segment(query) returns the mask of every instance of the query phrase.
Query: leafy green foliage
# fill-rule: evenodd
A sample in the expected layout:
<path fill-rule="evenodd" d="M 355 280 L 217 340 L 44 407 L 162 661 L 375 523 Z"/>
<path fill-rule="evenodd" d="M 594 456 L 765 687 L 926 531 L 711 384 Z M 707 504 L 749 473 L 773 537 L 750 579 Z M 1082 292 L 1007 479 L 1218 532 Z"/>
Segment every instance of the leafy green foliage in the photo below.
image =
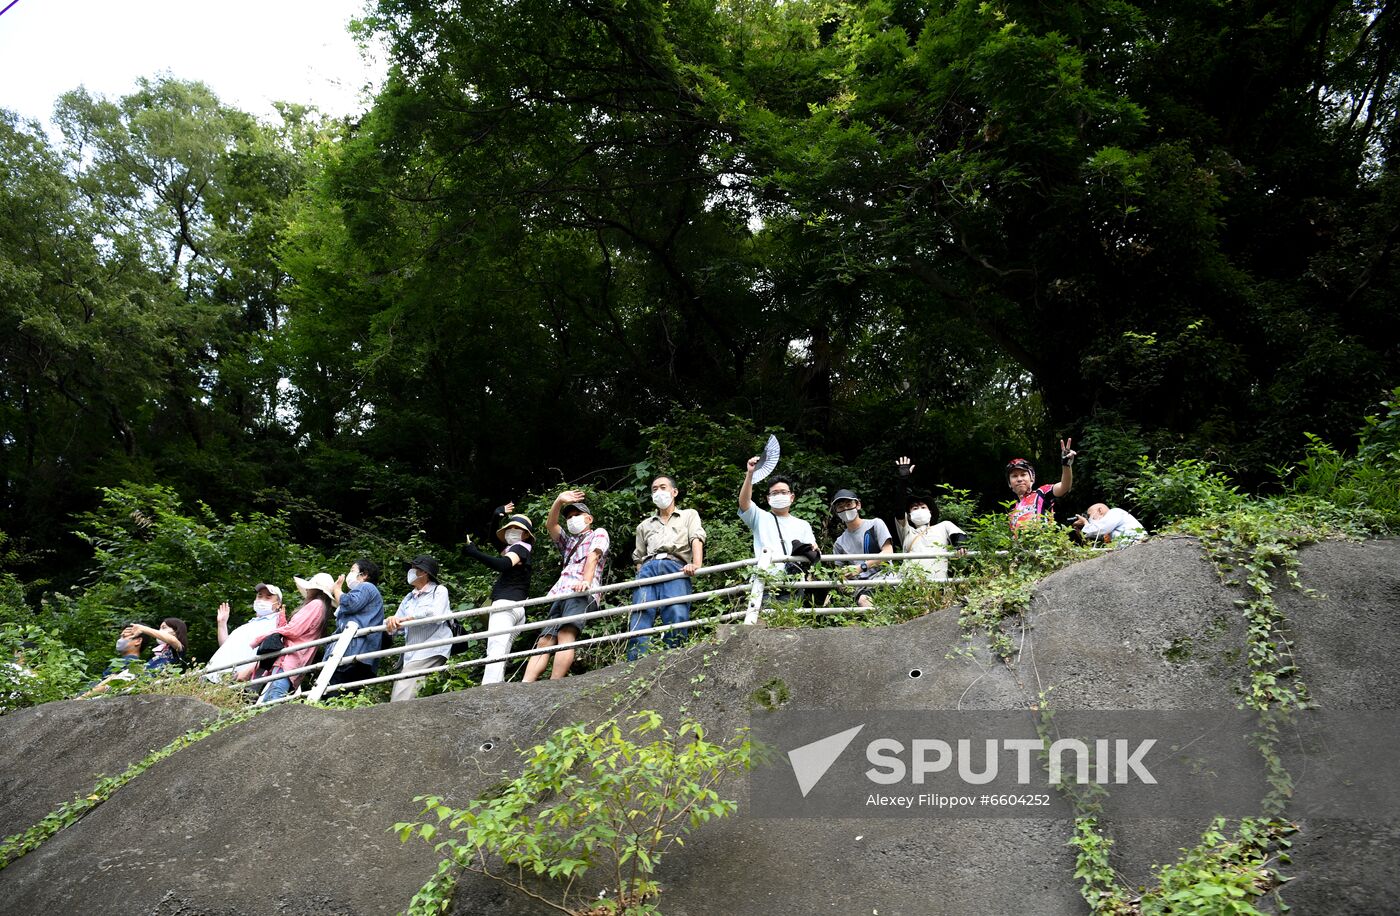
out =
<path fill-rule="evenodd" d="M 1120 885 L 1107 857 L 1113 843 L 1100 833 L 1094 817 L 1076 818 L 1075 833 L 1069 844 L 1076 850 L 1076 878 L 1081 881 L 1081 893 L 1093 913 L 1108 916 L 1192 914 L 1263 916 L 1255 903 L 1283 882 L 1273 864 L 1280 851 L 1292 846 L 1288 837 L 1298 829 L 1284 821 L 1254 818 L 1241 819 L 1232 831 L 1224 818 L 1215 818 L 1203 833 L 1199 845 L 1182 851 L 1179 861 L 1155 868 L 1156 885 L 1137 897 Z"/>
<path fill-rule="evenodd" d="M 0 624 L 0 659 L 13 661 L 0 661 L 0 714 L 54 700 L 67 699 L 79 693 L 92 679 L 82 652 L 73 650 L 59 639 L 36 625 Z"/>
<path fill-rule="evenodd" d="M 753 766 L 755 750 L 743 735 L 724 745 L 709 742 L 698 724 L 686 721 L 674 730 L 666 728 L 657 712 L 639 711 L 620 721 L 563 727 L 525 754 L 526 770 L 497 793 L 455 810 L 435 796 L 423 796 L 425 821 L 393 826 L 403 842 L 418 836 L 446 855 L 443 864 L 410 904 L 410 913 L 446 913 L 459 869 L 468 869 L 502 882 L 556 910 L 576 913 L 585 901 L 609 913 L 656 913 L 655 899 L 662 890 L 653 877 L 670 847 L 710 820 L 733 814 L 737 804 L 720 796 L 718 786 Z M 600 880 L 606 893 L 595 893 Z"/>
<path fill-rule="evenodd" d="M 326 561 L 316 552 L 292 541 L 286 513 L 236 515 L 225 521 L 202 503 L 187 511 L 174 491 L 164 486 L 132 485 L 104 489 L 101 508 L 82 517 L 83 535 L 93 546 L 97 567 L 92 583 L 75 597 L 61 594 L 50 596 L 42 620 L 68 644 L 82 648 L 92 660 L 109 658 L 112 644 L 124 623 L 132 621 L 157 626 L 164 617 L 180 617 L 189 624 L 191 660 L 207 656 L 216 647 L 215 609 L 226 600 L 238 609 L 251 606 L 253 587 L 262 581 L 280 585 L 290 613 L 298 599 L 291 577 L 308 576 L 326 568 Z"/>
<path fill-rule="evenodd" d="M 1142 512 L 1141 519 L 1150 527 L 1163 527 L 1170 521 L 1228 510 L 1239 501 L 1240 495 L 1226 475 L 1213 469 L 1206 461 L 1194 458 L 1181 459 L 1165 467 L 1142 455 L 1138 461 L 1137 482 L 1127 489 L 1133 505 Z"/>

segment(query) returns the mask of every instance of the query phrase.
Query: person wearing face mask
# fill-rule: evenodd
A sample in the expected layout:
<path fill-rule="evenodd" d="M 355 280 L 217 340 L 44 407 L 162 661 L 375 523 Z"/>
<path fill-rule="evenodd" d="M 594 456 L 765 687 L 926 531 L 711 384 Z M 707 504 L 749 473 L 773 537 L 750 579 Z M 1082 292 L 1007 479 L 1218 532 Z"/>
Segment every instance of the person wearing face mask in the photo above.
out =
<path fill-rule="evenodd" d="M 318 572 L 309 579 L 294 577 L 294 582 L 303 602 L 287 623 L 275 627 L 264 637 L 254 637 L 250 642 L 263 654 L 281 649 L 294 650 L 259 663 L 253 670 L 279 675 L 310 664 L 316 652 L 316 646 L 298 647 L 321 637 L 325 621 L 333 606 L 330 595 L 336 583 L 327 572 Z M 259 704 L 266 704 L 290 694 L 304 678 L 304 673 L 296 673 L 263 683 Z M 244 672 L 240 672 L 240 680 L 244 678 Z"/>
<path fill-rule="evenodd" d="M 219 647 L 206 665 L 207 669 L 225 669 L 251 661 L 257 653 L 249 644 L 255 639 L 260 640 L 270 634 L 273 629 L 287 622 L 280 587 L 266 583 L 256 585 L 252 604 L 253 618 L 230 633 L 228 627 L 231 611 L 228 602 L 221 603 L 216 612 L 217 637 Z M 215 684 L 228 677 L 229 670 L 215 670 L 204 675 L 205 679 Z"/>
<path fill-rule="evenodd" d="M 895 461 L 900 487 L 900 502 L 904 507 L 904 513 L 896 518 L 896 531 L 904 553 L 925 553 L 946 550 L 949 546 L 958 547 L 966 538 L 966 534 L 952 522 L 944 521 L 933 524 L 935 504 L 930 497 L 909 493 L 909 484 L 916 466 L 909 457 L 901 457 Z M 906 561 L 906 566 L 915 564 L 924 570 L 936 581 L 945 581 L 948 577 L 948 560 L 941 558 Z"/>
<path fill-rule="evenodd" d="M 497 540 L 503 545 L 500 556 L 491 556 L 480 550 L 468 540 L 464 550 L 468 556 L 497 571 L 498 575 L 491 592 L 492 607 L 512 605 L 528 598 L 532 569 L 533 533 L 532 523 L 526 515 L 514 514 L 514 503 L 507 503 L 497 509 L 495 516 Z M 525 618 L 525 608 L 516 606 L 491 612 L 488 623 L 488 631 L 502 630 L 521 625 Z M 486 639 L 486 659 L 497 659 L 509 654 L 513 638 L 511 633 L 503 633 Z M 493 661 L 483 667 L 482 685 L 504 682 L 505 661 Z"/>
<path fill-rule="evenodd" d="M 555 599 L 547 616 L 553 623 L 541 630 L 535 645 L 539 648 L 570 644 L 582 636 L 587 621 L 576 619 L 578 615 L 598 610 L 597 596 L 580 594 L 600 585 L 610 541 L 607 529 L 592 527 L 594 519 L 590 509 L 583 501 L 585 494 L 580 490 L 569 490 L 559 494 L 552 504 L 545 524 L 551 539 L 563 556 L 563 566 L 559 578 L 546 595 Z M 550 679 L 560 679 L 567 675 L 574 658 L 574 649 L 561 649 L 555 652 Z M 542 653 L 529 657 L 523 681 L 536 682 L 549 662 L 549 653 Z M 560 526 L 561 515 L 566 523 Z"/>
<path fill-rule="evenodd" d="M 1013 535 L 1023 526 L 1036 523 L 1047 517 L 1053 523 L 1055 501 L 1071 492 L 1073 479 L 1072 466 L 1077 454 L 1072 448 L 1072 439 L 1060 440 L 1062 459 L 1062 478 L 1057 483 L 1035 487 L 1035 467 L 1024 458 L 1013 458 L 1005 467 L 1008 485 L 1017 499 L 1008 517 L 1008 521 Z"/>
<path fill-rule="evenodd" d="M 123 629 L 116 643 L 118 657 L 104 671 L 102 680 L 79 697 L 91 697 L 108 691 L 117 682 L 134 680 L 138 674 L 162 674 L 167 667 L 184 668 L 187 663 L 188 629 L 186 622 L 179 618 L 164 618 L 159 629 L 134 623 Z M 141 648 L 148 637 L 156 646 L 151 658 L 143 667 L 139 666 Z"/>
<path fill-rule="evenodd" d="M 633 560 L 637 567 L 638 579 L 680 573 L 685 577 L 639 587 L 634 590 L 634 604 L 686 596 L 694 593 L 690 576 L 703 565 L 704 544 L 707 536 L 698 512 L 689 508 L 681 509 L 675 506 L 679 491 L 670 475 L 656 475 L 651 482 L 652 501 L 658 510 L 637 525 Z M 690 603 L 674 603 L 651 608 L 635 610 L 630 614 L 629 631 L 654 627 L 658 611 L 663 625 L 689 621 Z M 627 657 L 632 662 L 646 651 L 650 637 L 638 635 L 629 641 Z M 663 641 L 667 647 L 679 646 L 687 635 L 682 628 L 664 633 Z"/>
<path fill-rule="evenodd" d="M 85 698 L 107 691 L 114 682 L 134 680 L 143 665 L 141 657 L 143 639 L 140 633 L 129 637 L 123 634 L 116 639 L 115 647 L 116 655 L 104 669 L 98 681 L 79 697 Z"/>
<path fill-rule="evenodd" d="M 866 520 L 860 517 L 861 502 L 854 492 L 842 488 L 832 497 L 831 506 L 833 514 L 840 520 L 844 527 L 834 546 L 833 554 L 862 554 L 893 553 L 893 539 L 885 522 L 879 518 Z M 878 559 L 838 561 L 847 567 L 846 576 L 863 580 L 875 576 L 883 561 Z M 856 603 L 862 607 L 872 606 L 871 590 L 866 587 L 855 591 Z"/>
<path fill-rule="evenodd" d="M 753 472 L 761 461 L 761 455 L 748 459 L 746 473 L 738 495 L 738 515 L 753 534 L 754 556 L 759 557 L 766 547 L 774 559 L 792 555 L 793 545 L 816 545 L 816 538 L 810 523 L 791 514 L 791 508 L 795 499 L 795 487 L 790 479 L 780 475 L 767 479 L 769 512 L 753 502 Z"/>
<path fill-rule="evenodd" d="M 449 644 L 414 649 L 415 645 L 449 639 L 452 635 L 449 622 L 445 620 L 417 623 L 419 619 L 447 615 L 451 610 L 447 588 L 438 582 L 439 566 L 433 556 L 417 556 L 409 565 L 404 577 L 411 590 L 402 600 L 395 615 L 383 620 L 390 635 L 402 630 L 406 636 L 402 672 L 420 671 L 445 665 L 450 654 Z M 391 703 L 414 699 L 421 688 L 424 677 L 401 678 L 393 683 Z"/>
<path fill-rule="evenodd" d="M 380 576 L 380 566 L 370 558 L 360 558 L 354 562 L 347 573 L 337 578 L 330 594 L 331 601 L 335 605 L 336 635 L 341 634 L 352 621 L 361 630 L 384 624 L 384 604 L 382 595 L 377 587 Z M 375 677 L 377 673 L 378 659 L 360 660 L 352 656 L 382 649 L 387 638 L 385 634 L 375 633 L 354 636 L 347 647 L 340 664 L 329 680 L 328 685 L 347 684 Z M 334 651 L 335 642 L 325 646 L 323 661 Z"/>

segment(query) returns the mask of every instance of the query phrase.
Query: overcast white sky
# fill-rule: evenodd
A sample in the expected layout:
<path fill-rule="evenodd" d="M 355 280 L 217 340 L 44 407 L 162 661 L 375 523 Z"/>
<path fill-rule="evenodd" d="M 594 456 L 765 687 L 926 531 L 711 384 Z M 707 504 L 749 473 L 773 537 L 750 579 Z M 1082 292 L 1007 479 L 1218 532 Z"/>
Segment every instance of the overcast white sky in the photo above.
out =
<path fill-rule="evenodd" d="M 224 102 L 263 117 L 272 116 L 271 102 L 281 100 L 313 104 L 328 113 L 338 115 L 364 110 L 363 86 L 381 79 L 381 63 L 366 63 L 345 28 L 350 19 L 362 13 L 366 0 L 20 0 L 0 17 L 0 106 L 47 123 L 58 95 L 84 84 L 91 93 L 115 97 L 131 91 L 137 78 L 168 72 L 178 78 L 205 81 Z"/>

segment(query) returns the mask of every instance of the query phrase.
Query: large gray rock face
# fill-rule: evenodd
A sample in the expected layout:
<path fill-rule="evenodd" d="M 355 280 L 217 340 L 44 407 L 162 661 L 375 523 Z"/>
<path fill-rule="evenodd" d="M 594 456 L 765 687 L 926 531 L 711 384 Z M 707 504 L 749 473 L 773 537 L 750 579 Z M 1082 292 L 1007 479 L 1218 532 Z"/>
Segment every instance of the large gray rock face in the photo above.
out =
<path fill-rule="evenodd" d="M 561 724 L 594 721 L 635 708 L 654 708 L 671 720 L 688 713 L 721 737 L 761 716 L 775 700 L 797 709 L 1029 709 L 1047 689 L 1057 708 L 1218 709 L 1233 707 L 1244 679 L 1243 632 L 1232 598 L 1193 541 L 1159 541 L 1078 564 L 1044 581 L 1015 637 L 1023 656 L 1010 667 L 983 654 L 949 656 L 963 644 L 953 611 L 891 627 L 800 630 L 735 627 L 723 639 L 560 682 L 498 685 L 391 706 L 339 712 L 286 705 L 213 736 L 153 767 L 79 822 L 0 873 L 0 890 L 9 912 L 220 914 L 398 912 L 436 866 L 436 853 L 419 841 L 401 845 L 388 828 L 418 815 L 413 795 L 433 792 L 460 804 L 519 773 L 517 747 L 527 747 Z M 1066 821 L 1040 819 L 761 819 L 748 815 L 746 783 L 728 787 L 741 813 L 699 830 L 662 865 L 663 909 L 672 916 L 829 912 L 867 914 L 1082 913 Z M 1299 641 L 1317 644 L 1303 670 L 1320 697 L 1348 689 L 1345 626 L 1363 614 L 1369 642 L 1394 650 L 1400 641 L 1393 579 L 1400 543 L 1316 547 L 1305 554 L 1304 581 L 1317 577 L 1332 599 L 1287 604 Z M 1332 829 L 1302 842 L 1288 899 L 1345 899 L 1355 913 L 1395 896 L 1395 833 Z M 1115 865 L 1136 882 L 1195 840 L 1204 823 L 1136 822 L 1109 825 L 1117 841 Z M 542 907 L 492 882 L 467 875 L 456 897 L 456 913 L 543 913 Z M 102 748 L 129 734 L 130 718 L 107 702 L 92 705 L 93 729 L 81 741 Z M 59 715 L 0 722 L 31 749 L 66 729 Z M 160 717 L 175 734 L 188 727 L 173 708 L 143 716 L 147 730 Z M 1360 550 L 1370 571 L 1360 582 L 1344 573 L 1350 552 Z M 1378 651 L 1372 676 L 1395 688 Z M 26 759 L 7 754 L 6 775 Z"/>
<path fill-rule="evenodd" d="M 186 732 L 217 716 L 216 708 L 195 699 L 153 696 L 104 698 L 99 700 L 56 702 L 0 716 L 0 837 L 21 832 L 62 804 L 91 789 L 100 777 L 115 775 Z"/>

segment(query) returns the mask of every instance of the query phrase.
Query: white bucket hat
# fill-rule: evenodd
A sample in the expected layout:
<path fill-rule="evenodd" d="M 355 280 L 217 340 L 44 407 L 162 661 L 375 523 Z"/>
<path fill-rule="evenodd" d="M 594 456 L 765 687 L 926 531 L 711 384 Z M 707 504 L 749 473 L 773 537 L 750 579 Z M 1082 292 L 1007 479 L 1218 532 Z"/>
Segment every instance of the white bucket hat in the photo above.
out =
<path fill-rule="evenodd" d="M 312 576 L 309 580 L 294 576 L 294 583 L 299 590 L 317 589 L 330 596 L 335 588 L 335 581 L 328 573 L 320 572 Z"/>

